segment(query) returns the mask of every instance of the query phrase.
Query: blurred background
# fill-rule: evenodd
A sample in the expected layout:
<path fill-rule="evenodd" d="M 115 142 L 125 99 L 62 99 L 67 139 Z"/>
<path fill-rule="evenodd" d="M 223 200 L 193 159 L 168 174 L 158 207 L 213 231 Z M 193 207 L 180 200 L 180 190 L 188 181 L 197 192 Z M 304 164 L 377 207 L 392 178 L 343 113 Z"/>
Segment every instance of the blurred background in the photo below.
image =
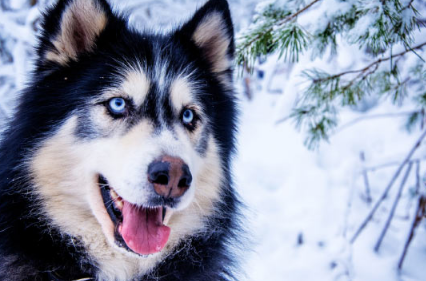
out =
<path fill-rule="evenodd" d="M 367 95 L 351 106 L 341 107 L 336 115 L 336 124 L 312 150 L 307 147 L 306 140 L 311 132 L 299 124 L 294 110 L 306 97 L 306 69 L 320 69 L 335 73 L 360 69 L 380 58 L 406 51 L 406 46 L 396 44 L 391 50 L 385 47 L 374 57 L 369 50 L 337 36 L 337 47 L 320 56 L 313 56 L 316 46 L 300 53 L 298 59 L 289 60 L 272 51 L 256 57 L 251 65 L 236 66 L 235 86 L 241 112 L 237 154 L 233 165 L 236 187 L 246 207 L 244 211 L 244 223 L 250 242 L 241 241 L 243 248 L 248 249 L 243 255 L 241 280 L 264 281 L 348 280 L 359 281 L 426 281 L 426 232 L 424 196 L 426 192 L 425 169 L 426 150 L 420 138 L 423 130 L 424 112 L 416 100 L 410 99 L 411 88 L 425 92 L 421 84 L 407 84 L 404 94 L 406 99 L 398 102 L 386 96 L 373 94 Z M 28 79 L 32 67 L 41 14 L 53 0 L 0 0 L 0 131 L 12 114 L 16 98 Z M 129 24 L 139 29 L 169 30 L 188 18 L 205 0 L 109 0 L 117 11 L 129 14 Z M 313 34 L 312 30 L 328 24 L 327 19 L 339 20 L 336 14 L 343 13 L 350 3 L 355 3 L 373 6 L 386 2 L 399 3 L 399 1 L 342 1 L 337 0 L 297 1 L 282 1 L 281 5 L 292 2 L 297 12 L 312 3 L 306 13 L 297 18 L 304 32 Z M 229 0 L 239 44 L 255 26 L 252 19 L 259 19 L 267 5 L 278 1 L 244 0 Z M 413 45 L 422 44 L 426 34 L 423 30 L 426 6 L 425 1 L 400 1 L 404 5 L 415 5 L 422 28 L 412 29 Z M 423 47 L 407 55 L 401 56 L 402 70 L 414 67 L 426 57 Z M 423 112 L 418 123 L 407 130 L 407 118 L 413 118 L 413 113 Z M 373 24 L 365 20 L 354 29 L 359 33 Z M 425 71 L 425 66 L 421 64 L 420 71 Z"/>

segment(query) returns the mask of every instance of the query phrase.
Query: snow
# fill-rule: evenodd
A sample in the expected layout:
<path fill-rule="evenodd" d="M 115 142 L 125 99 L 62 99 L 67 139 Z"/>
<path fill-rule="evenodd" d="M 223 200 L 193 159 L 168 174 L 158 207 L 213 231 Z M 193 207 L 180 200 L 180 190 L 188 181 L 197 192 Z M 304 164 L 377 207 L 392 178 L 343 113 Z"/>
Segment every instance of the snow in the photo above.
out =
<path fill-rule="evenodd" d="M 379 198 L 397 167 L 420 135 L 419 128 L 408 135 L 404 128 L 406 116 L 365 119 L 346 127 L 342 126 L 361 117 L 414 110 L 412 103 L 408 102 L 403 106 L 396 106 L 384 98 L 369 97 L 364 107 L 344 110 L 339 116 L 340 128 L 331 137 L 329 143 L 322 143 L 317 151 L 309 151 L 303 144 L 305 132 L 296 130 L 292 120 L 276 124 L 277 120 L 289 115 L 302 89 L 307 86 L 300 74 L 305 69 L 317 68 L 333 73 L 350 69 L 359 69 L 372 60 L 358 47 L 346 44 L 338 37 L 339 48 L 336 56 L 313 57 L 309 52 L 302 55 L 299 63 L 291 64 L 277 63 L 277 56 L 270 57 L 265 63 L 258 65 L 255 73 L 264 71 L 264 78 L 253 77 L 254 98 L 249 102 L 244 95 L 241 80 L 236 83 L 241 112 L 238 140 L 238 152 L 233 167 L 237 189 L 245 204 L 244 217 L 250 242 L 243 248 L 252 249 L 243 255 L 244 281 L 304 281 L 308 280 L 331 281 L 425 281 L 426 277 L 424 262 L 426 258 L 425 221 L 418 229 L 407 255 L 402 272 L 398 273 L 396 267 L 410 227 L 417 202 L 411 194 L 415 185 L 414 166 L 405 188 L 394 219 L 378 254 L 373 250 L 400 184 L 400 178 L 396 181 L 389 195 L 355 243 L 350 245 L 349 240 L 371 208 L 365 200 L 365 189 L 362 172 L 364 168 L 382 167 L 368 173 L 373 202 Z M 39 1 L 40 5 L 31 8 L 26 0 L 10 1 L 7 11 L 0 11 L 0 116 L 0 128 L 6 117 L 11 116 L 14 100 L 28 78 L 36 40 L 34 28 L 39 20 L 40 13 L 51 1 Z M 177 0 L 114 0 L 115 9 L 130 13 L 129 23 L 139 29 L 163 28 L 169 29 L 188 17 L 203 1 Z M 310 33 L 325 25 L 331 17 L 347 12 L 354 1 L 325 0 L 313 6 L 309 13 L 303 14 L 297 19 Z M 254 10 L 260 1 L 250 0 L 232 0 L 231 6 L 237 31 L 249 25 Z M 353 34 L 358 35 L 366 31 L 373 18 L 365 17 L 358 25 Z M 408 56 L 403 74 L 418 61 L 415 56 Z M 422 43 L 426 34 L 422 30 L 415 33 L 416 44 Z M 423 145 L 413 157 L 425 159 L 426 149 Z M 363 1 L 367 7 L 378 5 L 378 1 Z M 425 175 L 426 165 L 421 162 L 421 175 Z M 404 50 L 401 46 L 395 46 L 393 53 Z M 365 154 L 365 163 L 360 160 L 360 152 Z M 418 54 L 425 58 L 425 51 L 418 50 Z M 272 93 L 271 89 L 278 89 L 282 94 Z M 425 10 L 415 2 L 421 12 Z"/>
<path fill-rule="evenodd" d="M 361 199 L 364 189 L 360 172 L 363 166 L 359 159 L 359 152 L 364 151 L 367 156 L 367 167 L 400 160 L 414 143 L 419 134 L 408 135 L 400 128 L 403 120 L 393 119 L 369 120 L 355 125 L 332 137 L 329 144 L 323 145 L 317 152 L 308 151 L 303 145 L 303 138 L 290 122 L 274 126 L 275 116 L 269 113 L 277 101 L 277 96 L 259 92 L 252 102 L 242 102 L 243 115 L 239 138 L 240 142 L 238 158 L 234 166 L 240 192 L 251 210 L 248 215 L 256 246 L 247 266 L 250 271 L 248 280 L 357 280 L 361 281 L 386 280 L 425 280 L 426 270 L 412 266 L 426 259 L 426 243 L 421 238 L 425 232 L 424 225 L 416 237 L 416 246 L 412 246 L 406 261 L 406 268 L 411 268 L 400 277 L 396 273 L 396 264 L 403 247 L 411 221 L 406 217 L 413 214 L 414 201 L 406 193 L 414 185 L 413 176 L 405 189 L 404 197 L 399 204 L 397 217 L 384 241 L 384 245 L 378 255 L 372 250 L 386 218 L 385 208 L 389 209 L 399 184 L 398 180 L 380 212 L 352 246 L 347 241 L 369 210 L 368 205 Z M 392 167 L 369 174 L 374 199 L 378 198 L 396 168 Z M 347 112 L 345 117 L 353 118 L 354 112 Z M 393 106 L 389 104 L 382 109 L 391 110 Z M 303 244 L 298 243 L 299 237 L 303 237 Z"/>
<path fill-rule="evenodd" d="M 271 5 L 275 4 L 276 1 L 275 0 L 271 0 L 269 1 L 263 1 L 256 5 L 254 12 L 257 14 L 262 14 L 268 10 Z"/>

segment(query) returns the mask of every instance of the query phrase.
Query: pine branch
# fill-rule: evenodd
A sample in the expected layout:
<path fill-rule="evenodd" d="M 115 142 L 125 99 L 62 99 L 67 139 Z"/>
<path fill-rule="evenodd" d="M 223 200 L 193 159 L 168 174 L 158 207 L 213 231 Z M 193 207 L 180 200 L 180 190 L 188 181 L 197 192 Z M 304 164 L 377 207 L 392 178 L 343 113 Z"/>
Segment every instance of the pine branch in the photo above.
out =
<path fill-rule="evenodd" d="M 321 78 L 314 80 L 313 79 L 313 83 L 319 83 L 330 80 L 335 80 L 333 79 L 339 78 L 348 74 L 351 74 L 360 73 L 359 75 L 355 77 L 352 81 L 356 80 L 362 76 L 367 71 L 374 66 L 378 67 L 379 64 L 386 61 L 403 56 L 408 53 L 421 48 L 426 45 L 426 41 L 416 46 L 394 55 L 385 58 L 381 58 L 371 63 L 365 67 L 361 69 L 357 70 L 352 70 L 339 73 L 325 78 Z"/>
<path fill-rule="evenodd" d="M 362 72 L 353 79 L 351 81 L 341 88 L 341 92 L 345 92 L 347 90 L 359 79 L 363 81 L 364 80 L 372 74 L 375 73 L 379 66 L 379 64 L 376 64 L 373 69 L 367 72 Z"/>
<path fill-rule="evenodd" d="M 307 10 L 316 3 L 322 0 L 315 0 L 313 1 L 303 8 L 279 21 L 274 25 L 264 31 L 263 34 L 266 34 L 272 32 L 275 28 L 280 27 L 289 22 L 305 11 Z M 253 38 L 239 47 L 239 49 L 245 49 L 261 38 L 262 34 L 259 34 Z"/>
<path fill-rule="evenodd" d="M 415 49 L 419 49 L 425 46 L 426 42 L 388 57 L 377 59 L 361 69 L 355 70 L 350 70 L 332 75 L 316 69 L 305 71 L 302 73 L 311 83 L 305 91 L 303 98 L 298 102 L 302 105 L 294 110 L 291 116 L 296 118 L 297 124 L 304 124 L 308 129 L 308 136 L 305 142 L 312 148 L 316 147 L 321 140 L 328 140 L 329 134 L 337 125 L 337 116 L 338 108 L 342 106 L 355 106 L 362 100 L 365 95 L 373 91 L 380 93 L 390 93 L 394 103 L 400 101 L 407 93 L 406 86 L 412 77 L 407 77 L 401 81 L 398 76 L 398 69 L 396 65 L 389 71 L 384 71 L 374 74 L 382 63 L 390 60 L 394 58 L 398 59 Z M 358 74 L 347 83 L 342 83 L 342 77 L 349 74 Z M 393 76 L 398 81 L 394 83 L 390 82 Z"/>
<path fill-rule="evenodd" d="M 298 17 L 321 0 L 310 0 L 308 4 L 297 4 L 297 7 L 285 5 L 278 1 L 272 2 L 256 15 L 254 24 L 244 33 L 240 36 L 237 51 L 237 65 L 250 66 L 254 65 L 259 56 L 267 56 L 272 53 L 279 53 L 279 58 L 283 57 L 285 61 L 297 62 L 300 54 L 311 49 L 312 58 L 323 53 L 331 45 L 333 56 L 333 47 L 337 51 L 338 44 L 337 35 L 351 45 L 356 45 L 374 56 L 371 62 L 359 69 L 351 69 L 332 75 L 317 69 L 302 71 L 302 75 L 310 82 L 290 116 L 275 122 L 278 124 L 290 118 L 295 118 L 296 126 L 307 131 L 305 143 L 311 149 L 317 147 L 321 140 L 327 141 L 331 133 L 337 127 L 339 108 L 350 106 L 356 106 L 369 94 L 386 94 L 391 97 L 394 103 L 402 102 L 404 97 L 414 92 L 425 102 L 421 109 L 426 107 L 426 93 L 419 93 L 424 87 L 423 73 L 410 73 L 400 78 L 399 66 L 405 75 L 405 63 L 399 61 L 408 53 L 413 53 L 424 63 L 421 53 L 416 51 L 426 46 L 426 41 L 412 47 L 414 29 L 422 27 L 416 23 L 418 13 L 412 5 L 413 1 L 408 1 L 402 5 L 400 0 L 390 1 L 381 1 L 371 6 L 365 7 L 355 2 L 348 3 L 349 7 L 343 12 L 336 12 L 325 15 L 325 25 L 321 25 L 317 30 L 298 21 Z M 400 43 L 405 50 L 394 54 L 391 47 Z M 409 116 L 411 126 L 418 123 L 420 114 Z M 380 67 L 386 62 L 390 62 L 390 70 Z M 382 54 L 390 48 L 391 52 L 386 57 Z M 418 65 L 420 72 L 424 69 L 422 65 Z M 400 13 L 407 8 L 406 15 Z M 366 29 L 359 29 L 360 25 Z"/>
<path fill-rule="evenodd" d="M 401 11 L 409 8 L 412 7 L 412 2 L 413 4 L 414 0 L 410 0 L 410 1 L 406 6 L 401 9 Z"/>
<path fill-rule="evenodd" d="M 390 181 L 386 188 L 369 213 L 362 223 L 361 224 L 350 240 L 351 244 L 355 242 L 355 241 L 359 235 L 361 233 L 368 223 L 373 217 L 373 216 L 382 202 L 387 196 L 394 183 L 398 177 L 403 168 L 410 160 L 415 151 L 417 150 L 423 140 L 426 136 L 426 131 L 424 131 L 411 149 L 407 156 L 406 157 L 399 166 Z"/>

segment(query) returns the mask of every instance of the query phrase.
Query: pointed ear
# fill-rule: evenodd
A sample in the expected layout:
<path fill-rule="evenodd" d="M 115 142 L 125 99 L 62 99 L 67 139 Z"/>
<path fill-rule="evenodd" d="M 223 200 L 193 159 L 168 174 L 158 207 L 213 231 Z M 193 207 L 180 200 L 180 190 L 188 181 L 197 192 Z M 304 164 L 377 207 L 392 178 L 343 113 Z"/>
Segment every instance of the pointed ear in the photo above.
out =
<path fill-rule="evenodd" d="M 201 8 L 197 11 L 191 20 L 182 27 L 180 31 L 187 37 L 195 43 L 197 47 L 201 49 L 202 53 L 205 58 L 211 65 L 212 72 L 220 75 L 228 72 L 232 67 L 232 63 L 234 55 L 234 33 L 232 21 L 228 4 L 226 0 L 210 0 Z"/>
<path fill-rule="evenodd" d="M 45 64 L 51 62 L 62 65 L 66 65 L 71 60 L 77 60 L 80 54 L 91 52 L 95 47 L 96 40 L 99 35 L 106 27 L 111 11 L 110 7 L 105 0 L 60 0 L 57 4 L 48 11 L 44 18 L 40 46 L 38 51 L 40 60 Z"/>

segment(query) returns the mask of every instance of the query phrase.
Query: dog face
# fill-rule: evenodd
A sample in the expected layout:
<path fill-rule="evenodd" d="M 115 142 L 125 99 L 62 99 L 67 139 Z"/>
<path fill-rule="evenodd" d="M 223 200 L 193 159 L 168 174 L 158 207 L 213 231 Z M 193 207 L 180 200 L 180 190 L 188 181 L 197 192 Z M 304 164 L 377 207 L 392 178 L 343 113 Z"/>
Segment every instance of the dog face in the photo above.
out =
<path fill-rule="evenodd" d="M 34 190 L 43 203 L 41 212 L 60 232 L 82 240 L 90 255 L 102 266 L 111 269 L 111 262 L 127 263 L 148 270 L 169 253 L 181 242 L 192 235 L 202 235 L 206 230 L 208 218 L 215 214 L 215 202 L 220 201 L 224 179 L 228 173 L 230 155 L 233 148 L 232 134 L 235 124 L 235 108 L 231 85 L 232 81 L 231 65 L 234 48 L 232 24 L 226 0 L 212 0 L 199 10 L 190 21 L 169 34 L 143 34 L 129 28 L 123 18 L 114 14 L 104 0 L 70 0 L 60 2 L 47 13 L 38 53 L 39 57 L 33 88 L 37 89 L 32 97 L 25 99 L 21 107 L 37 105 L 32 117 L 38 120 L 41 142 L 33 151 L 28 161 L 34 180 Z"/>

